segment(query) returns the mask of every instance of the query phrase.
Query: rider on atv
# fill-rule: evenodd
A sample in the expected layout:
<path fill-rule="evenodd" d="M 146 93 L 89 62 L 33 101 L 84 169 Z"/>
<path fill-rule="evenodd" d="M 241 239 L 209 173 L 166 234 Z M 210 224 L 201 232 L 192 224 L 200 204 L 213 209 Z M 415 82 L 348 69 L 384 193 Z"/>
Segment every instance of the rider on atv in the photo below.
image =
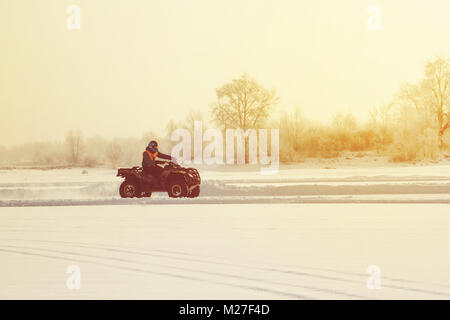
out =
<path fill-rule="evenodd" d="M 156 158 L 159 158 L 169 160 L 177 164 L 177 161 L 169 155 L 167 155 L 158 151 L 158 144 L 156 140 L 151 140 L 143 153 L 142 165 L 144 176 L 144 180 L 149 181 L 153 180 L 151 176 L 158 178 L 164 169 L 156 165 Z"/>
<path fill-rule="evenodd" d="M 200 193 L 200 189 L 201 179 L 197 169 L 193 168 L 185 168 L 177 164 L 176 159 L 168 155 L 158 152 L 158 145 L 156 141 L 151 141 L 143 154 L 142 167 L 122 168 L 118 168 L 117 176 L 121 177 L 126 179 L 120 185 L 119 191 L 121 198 L 134 198 L 151 197 L 152 192 L 167 192 L 170 198 L 179 198 L 183 197 L 194 198 L 198 197 Z M 158 161 L 157 158 L 159 158 L 172 161 Z"/>

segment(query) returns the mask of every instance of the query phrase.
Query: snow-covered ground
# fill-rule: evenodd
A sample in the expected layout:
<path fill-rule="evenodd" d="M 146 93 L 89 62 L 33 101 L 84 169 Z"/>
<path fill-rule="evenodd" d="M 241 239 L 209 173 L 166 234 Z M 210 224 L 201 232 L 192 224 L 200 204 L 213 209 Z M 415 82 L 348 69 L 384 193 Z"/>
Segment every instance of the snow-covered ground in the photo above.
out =
<path fill-rule="evenodd" d="M 450 165 L 434 165 L 436 166 L 406 167 L 357 168 L 323 169 L 301 169 L 289 166 L 282 167 L 277 174 L 269 176 L 260 174 L 258 168 L 234 167 L 216 170 L 206 167 L 200 170 L 202 178 L 201 198 L 184 201 L 169 199 L 166 194 L 156 192 L 151 199 L 136 199 L 130 201 L 119 198 L 118 189 L 122 179 L 116 176 L 116 170 L 104 169 L 88 169 L 88 174 L 82 174 L 83 169 L 47 170 L 0 170 L 0 206 L 72 205 L 115 204 L 226 203 L 261 203 L 350 202 L 429 202 L 450 203 Z"/>
<path fill-rule="evenodd" d="M 312 299 L 318 298 L 357 299 L 365 298 L 450 299 L 450 258 L 447 253 L 450 242 L 450 218 L 447 204 L 265 204 L 223 205 L 111 206 L 2 208 L 0 218 L 2 222 L 0 236 L 0 298 L 137 298 L 160 299 Z M 69 275 L 65 273 L 69 265 L 79 266 L 81 273 L 81 289 L 71 291 L 65 286 Z M 366 284 L 370 276 L 366 271 L 372 264 L 380 269 L 381 289 L 369 289 Z"/>
<path fill-rule="evenodd" d="M 358 299 L 363 298 L 450 299 L 450 257 L 447 253 L 450 242 L 450 166 L 441 165 L 425 167 L 313 169 L 282 168 L 278 174 L 271 176 L 260 175 L 258 170 L 244 168 L 221 170 L 202 168 L 202 191 L 199 199 L 168 199 L 167 194 L 159 193 L 148 199 L 119 199 L 117 190 L 121 180 L 115 176 L 115 170 L 88 169 L 88 174 L 81 174 L 81 169 L 55 170 L 0 170 L 0 298 L 68 298 L 224 299 Z M 70 291 L 65 284 L 70 275 L 65 272 L 70 265 L 80 266 L 82 288 Z M 366 272 L 369 265 L 380 269 L 380 289 L 368 289 L 367 281 L 375 278 Z"/>

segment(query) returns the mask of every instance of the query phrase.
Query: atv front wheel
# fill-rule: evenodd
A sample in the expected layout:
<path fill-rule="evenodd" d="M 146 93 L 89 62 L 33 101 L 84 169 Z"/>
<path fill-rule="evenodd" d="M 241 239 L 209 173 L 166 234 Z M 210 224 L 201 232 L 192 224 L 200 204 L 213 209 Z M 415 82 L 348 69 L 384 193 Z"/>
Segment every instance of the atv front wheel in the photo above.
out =
<path fill-rule="evenodd" d="M 174 198 L 185 197 L 187 193 L 187 187 L 185 182 L 184 179 L 180 178 L 175 178 L 170 181 L 168 185 L 168 196 Z"/>
<path fill-rule="evenodd" d="M 136 197 L 140 194 L 138 186 L 134 183 L 129 181 L 124 181 L 121 185 L 119 191 L 121 197 L 124 198 L 131 198 Z"/>
<path fill-rule="evenodd" d="M 200 192 L 200 186 L 198 186 L 191 190 L 191 191 L 188 195 L 187 197 L 191 198 L 195 198 L 199 196 Z"/>

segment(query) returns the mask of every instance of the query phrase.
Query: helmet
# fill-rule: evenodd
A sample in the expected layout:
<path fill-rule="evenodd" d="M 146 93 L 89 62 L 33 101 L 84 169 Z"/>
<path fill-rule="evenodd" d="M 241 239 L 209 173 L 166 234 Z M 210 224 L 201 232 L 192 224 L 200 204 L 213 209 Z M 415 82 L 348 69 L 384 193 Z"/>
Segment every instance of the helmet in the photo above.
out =
<path fill-rule="evenodd" d="M 157 148 L 158 146 L 158 145 L 157 141 L 153 140 L 149 142 L 148 147 L 151 148 Z"/>

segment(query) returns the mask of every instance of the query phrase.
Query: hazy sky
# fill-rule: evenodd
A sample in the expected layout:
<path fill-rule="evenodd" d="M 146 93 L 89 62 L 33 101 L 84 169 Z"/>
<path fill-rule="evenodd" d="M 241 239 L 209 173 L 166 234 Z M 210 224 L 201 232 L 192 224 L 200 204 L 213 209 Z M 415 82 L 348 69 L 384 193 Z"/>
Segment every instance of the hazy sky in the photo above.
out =
<path fill-rule="evenodd" d="M 121 136 L 140 136 L 147 130 L 162 132 L 169 119 L 183 119 L 191 108 L 202 109 L 209 118 L 209 106 L 215 97 L 215 88 L 246 72 L 268 87 L 274 87 L 281 97 L 280 108 L 301 107 L 306 116 L 317 119 L 329 119 L 333 113 L 350 111 L 364 119 L 370 108 L 390 99 L 401 83 L 421 79 L 425 62 L 437 53 L 450 57 L 450 0 L 393 0 L 385 1 L 373 0 L 311 1 L 289 0 L 272 1 L 262 0 L 173 0 L 169 1 L 141 0 L 0 0 L 0 143 L 5 145 L 38 140 L 60 140 L 69 128 L 80 128 L 86 135 Z M 81 7 L 81 30 L 68 30 L 66 9 L 71 3 Z M 378 5 L 381 10 L 381 30 L 367 30 L 368 5 Z"/>

